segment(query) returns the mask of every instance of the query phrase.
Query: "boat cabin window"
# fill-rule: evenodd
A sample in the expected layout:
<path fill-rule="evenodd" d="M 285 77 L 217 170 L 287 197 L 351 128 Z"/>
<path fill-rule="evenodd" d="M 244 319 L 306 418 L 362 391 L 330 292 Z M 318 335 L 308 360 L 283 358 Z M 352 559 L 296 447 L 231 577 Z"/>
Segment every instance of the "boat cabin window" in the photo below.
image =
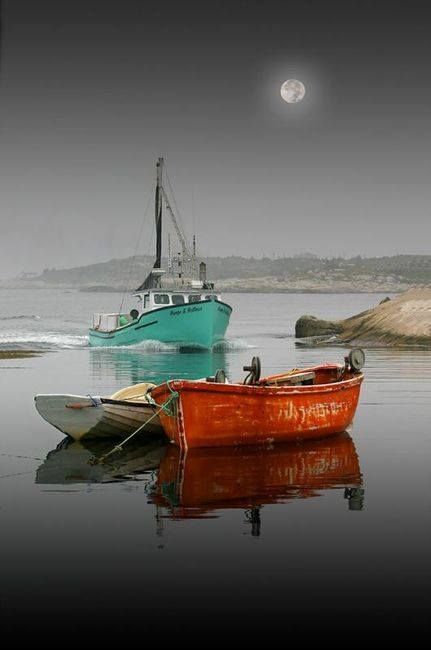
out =
<path fill-rule="evenodd" d="M 188 302 L 191 303 L 199 302 L 201 298 L 201 296 L 196 294 L 192 294 L 188 296 Z"/>
<path fill-rule="evenodd" d="M 157 304 L 161 304 L 165 305 L 170 303 L 169 296 L 168 294 L 154 294 L 154 303 Z"/>
<path fill-rule="evenodd" d="M 173 294 L 172 297 L 172 303 L 175 305 L 184 304 L 185 300 L 184 296 L 180 294 Z"/>

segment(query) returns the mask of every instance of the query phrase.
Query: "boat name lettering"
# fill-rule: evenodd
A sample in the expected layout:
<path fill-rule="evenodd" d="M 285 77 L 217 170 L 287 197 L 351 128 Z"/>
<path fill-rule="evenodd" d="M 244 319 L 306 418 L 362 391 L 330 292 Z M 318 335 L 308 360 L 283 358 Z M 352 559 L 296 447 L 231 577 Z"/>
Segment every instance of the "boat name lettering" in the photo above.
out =
<path fill-rule="evenodd" d="M 190 313 L 195 312 L 202 311 L 202 307 L 200 305 L 199 307 L 195 306 L 191 307 L 192 306 L 188 306 L 179 309 L 175 309 L 170 311 L 171 316 L 177 316 L 186 313 Z"/>

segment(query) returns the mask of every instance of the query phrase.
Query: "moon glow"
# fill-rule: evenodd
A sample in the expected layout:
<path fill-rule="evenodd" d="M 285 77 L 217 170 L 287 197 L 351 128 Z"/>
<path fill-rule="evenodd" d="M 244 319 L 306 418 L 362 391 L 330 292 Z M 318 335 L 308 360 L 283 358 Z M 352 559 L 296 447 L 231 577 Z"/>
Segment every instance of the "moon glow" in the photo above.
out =
<path fill-rule="evenodd" d="M 305 86 L 301 81 L 293 79 L 289 79 L 284 82 L 281 86 L 280 91 L 281 96 L 284 101 L 288 103 L 296 103 L 300 102 L 304 98 L 305 92 Z"/>

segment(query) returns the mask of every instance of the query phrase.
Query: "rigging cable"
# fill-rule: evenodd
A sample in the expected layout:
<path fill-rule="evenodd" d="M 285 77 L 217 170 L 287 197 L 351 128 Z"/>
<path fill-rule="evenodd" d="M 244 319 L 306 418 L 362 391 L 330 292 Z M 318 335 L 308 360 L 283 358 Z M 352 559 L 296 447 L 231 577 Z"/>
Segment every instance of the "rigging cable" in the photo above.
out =
<path fill-rule="evenodd" d="M 165 172 L 165 178 L 166 176 L 170 196 L 174 205 L 175 209 L 176 216 L 180 226 L 180 230 L 182 231 L 182 235 L 187 244 L 187 247 L 189 247 L 189 243 L 186 234 L 184 225 L 183 220 L 176 201 L 175 195 L 173 191 L 168 172 L 166 162 L 164 166 Z"/>
<path fill-rule="evenodd" d="M 153 193 L 153 189 L 149 194 L 144 212 L 144 216 L 142 220 L 138 236 L 136 243 L 134 254 L 130 260 L 129 263 L 128 275 L 120 306 L 119 313 L 121 313 L 126 295 L 130 292 L 130 284 L 131 276 L 133 268 L 142 236 L 143 231 L 146 218 L 150 203 Z M 154 188 L 154 184 L 152 187 Z"/>

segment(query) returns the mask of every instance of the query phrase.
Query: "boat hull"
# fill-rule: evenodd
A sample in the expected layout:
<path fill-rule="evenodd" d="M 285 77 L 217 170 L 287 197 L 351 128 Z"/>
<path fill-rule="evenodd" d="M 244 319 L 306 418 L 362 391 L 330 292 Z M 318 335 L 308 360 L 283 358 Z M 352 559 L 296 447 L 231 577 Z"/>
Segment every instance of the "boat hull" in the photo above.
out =
<path fill-rule="evenodd" d="M 34 399 L 36 408 L 41 416 L 48 422 L 62 432 L 77 440 L 96 438 L 124 438 L 132 433 L 154 416 L 154 409 L 148 404 L 130 404 L 108 399 L 102 403 L 87 396 L 67 395 L 36 395 Z M 142 432 L 142 436 L 149 434 L 153 435 L 163 433 L 158 416 L 146 425 Z"/>
<path fill-rule="evenodd" d="M 167 400 L 174 390 L 179 395 L 173 415 L 162 411 L 159 416 L 167 437 L 182 449 L 200 447 L 231 446 L 280 442 L 301 439 L 321 438 L 344 431 L 352 422 L 357 406 L 363 375 L 359 374 L 344 381 L 306 386 L 247 386 L 239 384 L 220 384 L 208 382 L 174 381 L 160 385 L 152 393 L 153 398 L 159 405 Z"/>
<path fill-rule="evenodd" d="M 135 345 L 147 340 L 154 340 L 162 342 L 175 344 L 181 347 L 185 347 L 210 349 L 224 339 L 225 333 L 228 326 L 232 309 L 229 305 L 217 300 L 207 300 L 183 305 L 177 307 L 171 306 L 153 310 L 142 314 L 137 320 L 127 325 L 108 332 L 93 329 L 89 329 L 89 346 L 120 346 Z"/>

